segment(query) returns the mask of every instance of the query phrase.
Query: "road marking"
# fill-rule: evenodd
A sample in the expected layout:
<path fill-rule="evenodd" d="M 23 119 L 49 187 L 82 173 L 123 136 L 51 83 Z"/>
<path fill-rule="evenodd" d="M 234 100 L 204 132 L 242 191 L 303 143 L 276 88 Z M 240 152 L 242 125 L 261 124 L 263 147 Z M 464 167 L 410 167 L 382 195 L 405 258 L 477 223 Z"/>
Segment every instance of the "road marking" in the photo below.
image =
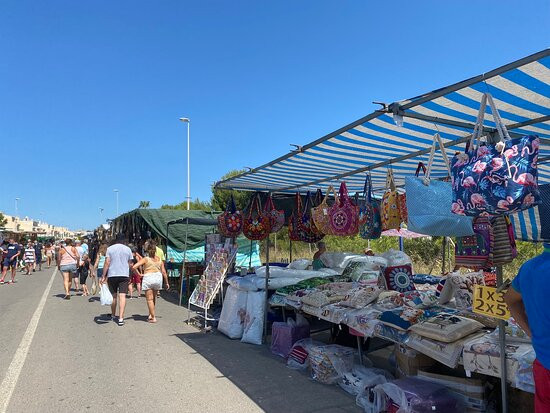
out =
<path fill-rule="evenodd" d="M 35 311 L 29 323 L 24 335 L 10 364 L 5 377 L 0 386 L 1 391 L 0 394 L 0 413 L 6 413 L 12 395 L 15 389 L 18 379 L 27 357 L 30 346 L 32 342 L 43 310 L 57 272 L 57 267 L 53 273 L 51 278 Z"/>

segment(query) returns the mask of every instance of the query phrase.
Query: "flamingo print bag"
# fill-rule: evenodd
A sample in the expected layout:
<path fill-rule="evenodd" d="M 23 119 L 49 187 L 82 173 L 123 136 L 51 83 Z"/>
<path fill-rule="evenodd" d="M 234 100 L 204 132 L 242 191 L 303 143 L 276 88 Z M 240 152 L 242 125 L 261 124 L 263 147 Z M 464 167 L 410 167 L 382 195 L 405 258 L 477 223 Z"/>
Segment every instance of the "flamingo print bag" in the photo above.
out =
<path fill-rule="evenodd" d="M 540 141 L 537 135 L 531 135 L 512 139 L 501 119 L 490 94 L 486 92 L 482 98 L 479 112 L 474 130 L 466 152 L 455 155 L 451 163 L 453 200 L 451 211 L 456 214 L 472 216 L 487 215 L 497 215 L 525 210 L 541 203 L 541 199 L 537 179 L 537 165 Z M 496 144 L 479 146 L 480 139 L 483 129 L 483 121 L 487 102 L 489 103 L 495 124 L 501 141 Z M 477 146 L 473 145 L 477 139 Z"/>

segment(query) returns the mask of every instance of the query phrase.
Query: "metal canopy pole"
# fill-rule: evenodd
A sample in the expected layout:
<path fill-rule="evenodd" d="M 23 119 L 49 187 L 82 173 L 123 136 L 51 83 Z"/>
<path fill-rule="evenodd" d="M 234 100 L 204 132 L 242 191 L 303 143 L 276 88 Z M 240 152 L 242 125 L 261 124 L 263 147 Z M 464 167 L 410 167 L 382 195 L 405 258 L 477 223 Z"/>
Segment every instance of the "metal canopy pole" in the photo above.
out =
<path fill-rule="evenodd" d="M 502 413 L 508 413 L 508 404 L 507 381 L 507 373 L 506 350 L 506 343 L 505 330 L 506 322 L 499 319 L 498 323 L 499 333 L 500 356 L 501 378 Z M 496 269 L 497 281 L 497 288 L 501 287 L 503 283 L 503 269 L 500 264 Z"/>
<path fill-rule="evenodd" d="M 182 271 L 180 287 L 179 307 L 182 303 L 183 285 L 183 281 L 184 273 L 186 278 L 187 278 L 187 272 L 185 268 L 186 256 L 188 240 L 188 234 L 189 220 L 187 217 L 186 224 L 185 246 L 184 253 Z M 189 287 L 186 283 L 186 291 L 188 291 Z M 189 318 L 189 314 L 188 312 L 188 316 Z M 190 311 L 190 306 L 189 309 Z"/>
<path fill-rule="evenodd" d="M 270 239 L 269 234 L 266 240 L 266 265 L 265 288 L 265 297 L 264 320 L 264 344 L 267 340 L 267 329 L 268 331 L 267 322 L 267 318 L 269 306 L 268 297 L 268 292 L 270 272 L 270 258 L 269 260 L 270 254 Z"/>

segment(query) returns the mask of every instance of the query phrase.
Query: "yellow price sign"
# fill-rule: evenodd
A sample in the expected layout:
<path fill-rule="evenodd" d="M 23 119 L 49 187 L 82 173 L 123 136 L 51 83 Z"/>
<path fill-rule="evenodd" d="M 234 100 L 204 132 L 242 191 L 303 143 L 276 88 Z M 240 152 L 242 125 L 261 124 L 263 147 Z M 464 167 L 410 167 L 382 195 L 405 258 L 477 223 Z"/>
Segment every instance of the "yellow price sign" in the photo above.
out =
<path fill-rule="evenodd" d="M 479 285 L 476 285 L 474 289 L 473 306 L 473 312 L 500 319 L 507 320 L 511 317 L 509 310 L 504 300 L 504 292 L 497 292 L 497 288 Z"/>

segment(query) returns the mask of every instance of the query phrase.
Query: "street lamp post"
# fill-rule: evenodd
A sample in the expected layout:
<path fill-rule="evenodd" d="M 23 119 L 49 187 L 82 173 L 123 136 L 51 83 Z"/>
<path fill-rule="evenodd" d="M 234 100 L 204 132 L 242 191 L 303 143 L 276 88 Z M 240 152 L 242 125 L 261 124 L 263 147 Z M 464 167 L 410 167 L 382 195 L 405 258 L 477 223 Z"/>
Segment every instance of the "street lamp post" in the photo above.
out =
<path fill-rule="evenodd" d="M 188 118 L 183 117 L 178 120 L 187 123 L 187 210 L 190 210 L 190 199 L 191 201 L 190 192 L 190 119 Z"/>
<path fill-rule="evenodd" d="M 115 192 L 116 198 L 116 215 L 118 218 L 119 212 L 119 190 L 117 189 L 112 190 Z"/>
<path fill-rule="evenodd" d="M 17 197 L 15 199 L 15 214 L 18 218 L 18 203 L 20 199 L 21 198 Z"/>

